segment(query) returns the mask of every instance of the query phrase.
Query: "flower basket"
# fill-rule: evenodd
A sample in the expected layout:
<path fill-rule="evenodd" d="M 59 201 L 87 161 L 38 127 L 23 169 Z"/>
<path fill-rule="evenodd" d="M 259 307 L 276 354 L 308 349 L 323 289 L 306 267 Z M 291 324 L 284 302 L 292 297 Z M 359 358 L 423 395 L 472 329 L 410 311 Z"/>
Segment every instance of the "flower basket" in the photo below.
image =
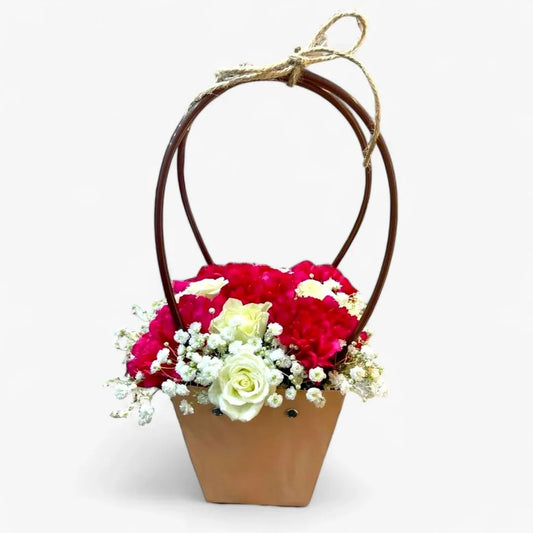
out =
<path fill-rule="evenodd" d="M 151 421 L 154 411 L 150 400 L 158 390 L 170 396 L 193 464 L 207 502 L 303 506 L 309 503 L 347 391 L 356 393 L 364 400 L 385 394 L 382 369 L 369 345 L 370 334 L 365 328 L 381 294 L 392 258 L 397 224 L 397 194 L 393 165 L 379 126 L 379 102 L 374 83 L 360 62 L 351 57 L 365 36 L 366 26 L 363 17 L 352 12 L 337 14 L 321 28 L 307 49 L 298 49 L 286 61 L 265 67 L 243 66 L 219 73 L 217 84 L 196 98 L 174 131 L 163 158 L 156 191 L 155 208 L 155 243 L 165 300 L 156 301 L 148 312 L 134 305 L 133 312 L 142 321 L 139 329 L 117 331 L 116 347 L 125 352 L 126 375 L 109 381 L 119 399 L 131 398 L 128 406 L 111 414 L 122 419 L 137 411 L 140 426 Z M 238 84 L 264 80 L 277 81 L 305 88 L 324 98 L 344 117 L 353 131 L 364 156 L 365 190 L 355 222 L 344 244 L 330 265 L 318 265 L 306 260 L 286 269 L 247 263 L 215 264 L 193 217 L 184 178 L 185 142 L 195 119 L 208 104 Z M 361 227 L 370 198 L 372 175 L 370 157 L 375 146 L 383 161 L 390 195 L 389 226 L 385 253 L 374 288 L 366 304 L 338 267 Z M 174 157 L 176 161 L 179 188 L 187 218 L 206 263 L 193 278 L 178 281 L 170 279 L 163 234 L 163 207 L 167 180 Z M 339 57 L 349 59 L 363 71 L 371 86 L 377 104 L 374 120 L 346 90 L 305 68 L 309 65 Z M 346 52 L 326 47 L 326 31 L 341 17 L 355 17 L 362 34 L 354 47 Z M 363 127 L 370 132 L 368 142 Z"/>

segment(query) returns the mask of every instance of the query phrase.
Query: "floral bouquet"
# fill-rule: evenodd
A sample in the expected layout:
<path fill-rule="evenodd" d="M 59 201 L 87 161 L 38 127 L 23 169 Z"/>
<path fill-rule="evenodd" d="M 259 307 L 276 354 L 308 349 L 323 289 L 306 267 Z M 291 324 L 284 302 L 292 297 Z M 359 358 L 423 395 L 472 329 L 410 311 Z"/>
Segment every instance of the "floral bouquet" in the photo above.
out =
<path fill-rule="evenodd" d="M 366 33 L 366 21 L 359 13 L 349 12 L 336 14 L 321 27 L 307 47 L 297 47 L 286 60 L 264 66 L 245 65 L 217 72 L 217 82 L 194 100 L 173 133 L 162 161 L 155 197 L 155 244 L 165 299 L 154 303 L 148 312 L 134 305 L 133 312 L 142 322 L 137 330 L 119 330 L 115 346 L 124 352 L 125 374 L 108 382 L 114 389 L 116 398 L 130 402 L 111 414 L 118 419 L 137 413 L 141 426 L 151 422 L 154 412 L 152 397 L 160 390 L 172 400 L 192 463 L 207 501 L 305 506 L 310 500 L 346 394 L 353 391 L 364 400 L 386 393 L 381 367 L 369 345 L 370 333 L 364 329 L 380 296 L 392 258 L 397 224 L 397 195 L 393 164 L 380 131 L 380 104 L 376 87 L 368 72 L 354 56 Z M 234 86 L 265 80 L 297 85 L 321 96 L 340 112 L 353 131 L 364 156 L 365 188 L 357 219 L 332 265 L 316 265 L 307 260 L 287 269 L 247 263 L 214 264 L 192 214 L 184 177 L 185 143 L 195 119 L 208 104 Z M 372 183 L 371 154 L 377 147 L 387 175 L 390 199 L 390 214 L 387 244 L 378 277 L 367 305 L 358 292 L 337 268 L 360 228 L 369 202 Z M 169 171 L 175 158 L 179 189 L 187 219 L 206 262 L 195 277 L 182 281 L 172 281 L 168 268 L 163 232 L 164 198 Z M 307 70 L 307 66 L 339 58 L 348 60 L 362 71 L 369 83 L 376 103 L 374 120 L 350 93 L 327 79 Z M 327 45 L 327 30 L 343 17 L 356 20 L 361 35 L 349 50 L 337 50 Z M 368 141 L 360 124 L 369 129 Z"/>
<path fill-rule="evenodd" d="M 196 277 L 183 281 L 173 281 L 173 288 L 184 328 L 176 331 L 169 307 L 162 300 L 153 304 L 151 311 L 144 311 L 135 305 L 132 312 L 143 321 L 136 331 L 123 329 L 117 332 L 115 346 L 125 352 L 126 375 L 107 382 L 115 387 L 115 396 L 120 399 L 131 398 L 128 408 L 112 412 L 112 416 L 122 418 L 137 410 L 139 424 L 143 425 L 151 421 L 154 410 L 151 403 L 154 393 L 160 390 L 171 398 L 180 397 L 179 408 L 184 415 L 193 414 L 197 404 L 212 404 L 216 412 L 245 423 L 257 416 L 263 407 L 278 408 L 284 403 L 289 407 L 300 390 L 316 408 L 323 408 L 326 402 L 323 390 L 336 389 L 343 395 L 352 390 L 364 400 L 386 393 L 381 368 L 368 344 L 369 334 L 363 331 L 357 339 L 351 339 L 365 306 L 357 291 L 336 267 L 303 261 L 290 269 L 278 269 L 263 265 L 231 263 L 226 265 L 203 266 Z"/>

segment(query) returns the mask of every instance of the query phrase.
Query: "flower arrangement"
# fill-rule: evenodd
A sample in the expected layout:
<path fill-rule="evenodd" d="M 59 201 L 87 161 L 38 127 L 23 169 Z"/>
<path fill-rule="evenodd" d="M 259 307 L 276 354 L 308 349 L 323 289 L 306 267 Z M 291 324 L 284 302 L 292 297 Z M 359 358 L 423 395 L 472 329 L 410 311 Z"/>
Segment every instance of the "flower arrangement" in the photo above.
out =
<path fill-rule="evenodd" d="M 294 399 L 299 392 L 318 408 L 325 406 L 324 389 L 335 389 L 342 393 L 355 392 L 364 400 L 386 394 L 381 368 L 368 344 L 370 334 L 364 330 L 354 341 L 350 339 L 366 306 L 356 290 L 337 268 L 304 261 L 289 269 L 278 269 L 263 265 L 240 263 L 203 266 L 196 277 L 173 283 L 175 297 L 185 328 L 177 331 L 166 301 L 156 301 L 148 312 L 134 305 L 133 312 L 142 322 L 136 331 L 122 329 L 116 333 L 115 346 L 125 353 L 125 375 L 108 381 L 118 399 L 130 399 L 128 407 L 111 412 L 112 417 L 123 418 L 137 410 L 139 425 L 151 422 L 154 411 L 151 401 L 155 393 L 160 390 L 171 398 L 182 397 L 178 407 L 184 415 L 194 414 L 195 404 L 212 404 L 217 413 L 226 415 L 232 420 L 247 422 L 257 416 L 263 407 L 275 408 Z"/>

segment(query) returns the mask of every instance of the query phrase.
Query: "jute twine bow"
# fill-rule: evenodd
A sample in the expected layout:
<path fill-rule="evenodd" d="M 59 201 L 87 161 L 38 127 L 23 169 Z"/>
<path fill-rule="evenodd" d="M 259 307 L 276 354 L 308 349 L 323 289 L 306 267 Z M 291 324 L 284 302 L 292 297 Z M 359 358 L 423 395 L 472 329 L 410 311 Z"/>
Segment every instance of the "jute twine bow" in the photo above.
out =
<path fill-rule="evenodd" d="M 244 64 L 234 68 L 221 70 L 216 73 L 216 84 L 196 98 L 190 106 L 194 106 L 204 95 L 213 93 L 216 89 L 227 89 L 246 81 L 267 80 L 279 79 L 287 77 L 287 83 L 290 87 L 295 85 L 305 68 L 311 65 L 341 58 L 347 59 L 358 67 L 362 71 L 368 82 L 373 93 L 375 106 L 374 125 L 371 137 L 364 151 L 364 168 L 369 165 L 372 152 L 376 145 L 380 132 L 381 109 L 379 95 L 374 82 L 366 69 L 359 60 L 354 57 L 354 53 L 361 45 L 366 35 L 367 25 L 365 18 L 356 12 L 339 12 L 331 17 L 318 31 L 306 49 L 298 46 L 290 56 L 284 61 L 264 66 L 257 66 Z M 338 21 L 344 18 L 356 18 L 360 33 L 358 40 L 349 50 L 338 50 L 327 46 L 327 31 Z"/>

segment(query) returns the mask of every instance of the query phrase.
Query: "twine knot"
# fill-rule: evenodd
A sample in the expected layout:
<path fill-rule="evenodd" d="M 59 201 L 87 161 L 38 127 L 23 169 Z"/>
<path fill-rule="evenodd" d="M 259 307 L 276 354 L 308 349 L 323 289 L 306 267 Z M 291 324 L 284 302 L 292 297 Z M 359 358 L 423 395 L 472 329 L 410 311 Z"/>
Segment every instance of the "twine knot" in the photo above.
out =
<path fill-rule="evenodd" d="M 292 66 L 292 69 L 290 73 L 287 81 L 287 85 L 291 87 L 296 84 L 306 65 L 303 57 L 299 53 L 301 49 L 300 47 L 296 47 L 294 52 L 296 53 L 290 55 L 287 61 L 288 64 Z"/>
<path fill-rule="evenodd" d="M 341 12 L 334 15 L 320 28 L 306 48 L 296 47 L 286 60 L 271 65 L 261 66 L 242 64 L 235 68 L 221 70 L 216 73 L 216 84 L 212 87 L 197 97 L 191 105 L 195 105 L 205 94 L 209 94 L 218 89 L 226 89 L 246 81 L 285 79 L 288 86 L 294 86 L 306 68 L 311 65 L 340 58 L 346 59 L 358 66 L 366 78 L 373 93 L 375 106 L 374 127 L 369 141 L 364 152 L 364 166 L 367 167 L 370 163 L 370 157 L 379 137 L 380 121 L 381 117 L 379 96 L 375 85 L 370 75 L 360 61 L 355 58 L 354 54 L 365 39 L 367 27 L 365 17 L 355 12 Z M 340 50 L 327 46 L 327 32 L 335 23 L 344 18 L 356 18 L 360 34 L 352 47 L 346 50 Z"/>

